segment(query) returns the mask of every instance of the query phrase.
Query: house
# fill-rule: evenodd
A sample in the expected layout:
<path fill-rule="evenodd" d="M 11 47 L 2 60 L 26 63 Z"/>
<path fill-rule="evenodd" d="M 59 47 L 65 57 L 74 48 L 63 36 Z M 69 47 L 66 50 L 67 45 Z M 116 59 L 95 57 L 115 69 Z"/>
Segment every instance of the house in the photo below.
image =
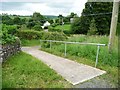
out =
<path fill-rule="evenodd" d="M 74 19 L 75 18 L 70 18 L 70 23 L 73 23 Z"/>
<path fill-rule="evenodd" d="M 42 25 L 44 26 L 40 26 L 44 29 L 46 29 L 44 28 L 50 26 L 50 23 L 47 21 Z"/>
<path fill-rule="evenodd" d="M 42 25 L 44 26 L 41 26 L 43 30 L 44 29 L 46 31 L 48 31 L 48 26 L 52 25 L 47 21 Z"/>

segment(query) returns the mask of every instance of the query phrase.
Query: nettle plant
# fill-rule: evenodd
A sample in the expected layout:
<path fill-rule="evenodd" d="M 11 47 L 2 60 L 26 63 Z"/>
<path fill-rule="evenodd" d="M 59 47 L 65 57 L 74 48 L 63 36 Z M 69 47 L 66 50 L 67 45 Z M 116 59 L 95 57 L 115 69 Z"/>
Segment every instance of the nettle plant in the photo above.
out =
<path fill-rule="evenodd" d="M 2 45 L 8 44 L 11 44 L 15 42 L 16 40 L 15 36 L 14 35 L 16 32 L 16 26 L 4 25 L 3 23 L 2 28 L 2 32 L 0 32 L 1 33 L 0 36 L 2 39 L 2 43 L 1 41 Z"/>

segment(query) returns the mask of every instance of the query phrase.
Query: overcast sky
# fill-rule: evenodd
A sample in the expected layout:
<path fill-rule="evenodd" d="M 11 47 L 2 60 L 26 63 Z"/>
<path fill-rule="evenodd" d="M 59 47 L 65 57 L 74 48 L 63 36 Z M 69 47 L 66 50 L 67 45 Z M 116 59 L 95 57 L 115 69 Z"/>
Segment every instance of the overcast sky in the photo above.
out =
<path fill-rule="evenodd" d="M 11 14 L 24 15 L 32 15 L 34 11 L 35 12 L 39 12 L 43 15 L 54 15 L 59 16 L 57 15 L 61 14 L 65 16 L 68 15 L 72 12 L 77 13 L 79 17 L 81 14 L 81 13 L 85 6 L 85 2 L 86 4 L 87 0 L 18 0 L 20 1 L 12 0 L 2 0 L 2 7 L 0 7 L 0 14 L 5 13 Z"/>

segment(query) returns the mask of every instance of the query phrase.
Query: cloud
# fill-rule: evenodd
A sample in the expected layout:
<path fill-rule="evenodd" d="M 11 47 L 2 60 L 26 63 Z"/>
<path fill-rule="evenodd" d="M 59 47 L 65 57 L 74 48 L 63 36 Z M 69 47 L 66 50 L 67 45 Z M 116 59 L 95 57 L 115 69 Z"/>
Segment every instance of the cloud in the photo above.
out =
<path fill-rule="evenodd" d="M 6 11 L 9 10 L 18 10 L 24 6 L 26 4 L 22 2 L 2 2 L 2 7 L 1 5 L 0 10 Z"/>
<path fill-rule="evenodd" d="M 71 12 L 75 12 L 76 13 L 80 16 L 82 12 L 85 7 L 85 2 L 86 4 L 87 0 L 83 0 L 81 3 L 80 0 L 76 0 L 76 1 L 73 5 L 73 6 L 70 11 Z M 79 2 L 80 2 L 80 3 L 79 4 Z"/>
<path fill-rule="evenodd" d="M 84 5 L 87 0 L 72 0 L 66 1 L 68 0 L 64 1 L 66 0 L 50 0 L 52 1 L 48 0 L 35 0 L 33 1 L 35 2 L 30 2 L 34 0 L 30 0 L 29 1 L 28 3 L 28 0 L 22 0 L 20 1 L 22 2 L 12 2 L 10 2 L 15 0 L 9 0 L 9 2 L 8 2 L 5 0 L 3 4 L 2 2 L 2 10 L 0 7 L 0 14 L 1 12 L 4 13 L 12 14 L 23 15 L 32 15 L 34 11 L 35 12 L 39 12 L 44 15 L 55 15 L 59 16 L 57 15 L 61 14 L 65 16 L 68 15 L 72 12 L 74 12 L 78 14 L 80 17 L 80 14 L 82 11 L 84 7 Z M 26 1 L 24 2 L 23 3 L 22 1 Z"/>

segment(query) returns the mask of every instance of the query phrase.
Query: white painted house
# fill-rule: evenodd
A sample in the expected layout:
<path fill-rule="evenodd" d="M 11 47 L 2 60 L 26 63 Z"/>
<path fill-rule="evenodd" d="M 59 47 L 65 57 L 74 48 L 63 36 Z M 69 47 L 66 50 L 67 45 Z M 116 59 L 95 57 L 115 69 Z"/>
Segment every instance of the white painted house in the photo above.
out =
<path fill-rule="evenodd" d="M 44 24 L 44 27 L 46 27 L 50 26 L 50 24 L 47 20 Z"/>
<path fill-rule="evenodd" d="M 48 31 L 48 26 L 52 25 L 47 21 L 42 25 L 44 26 L 41 26 L 43 30 L 44 29 L 46 31 Z M 47 27 L 47 29 L 44 28 Z"/>

